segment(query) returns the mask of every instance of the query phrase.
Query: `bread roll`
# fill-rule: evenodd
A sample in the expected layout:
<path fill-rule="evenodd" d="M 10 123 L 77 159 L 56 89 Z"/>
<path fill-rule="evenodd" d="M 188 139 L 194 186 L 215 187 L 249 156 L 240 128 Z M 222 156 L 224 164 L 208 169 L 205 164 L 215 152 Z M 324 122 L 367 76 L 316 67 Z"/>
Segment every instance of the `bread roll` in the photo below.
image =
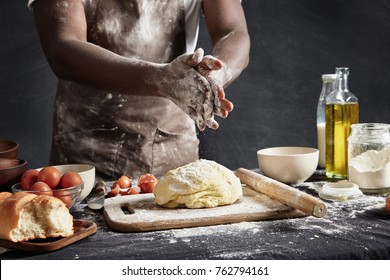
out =
<path fill-rule="evenodd" d="M 6 199 L 11 196 L 12 196 L 12 193 L 8 192 L 0 192 L 0 204 Z"/>
<path fill-rule="evenodd" d="M 65 204 L 60 199 L 44 195 L 37 195 L 30 193 L 20 192 L 11 195 L 0 193 L 0 238 L 10 240 L 14 242 L 25 241 L 38 238 L 57 237 L 66 237 L 73 234 L 73 218 Z M 2 201 L 2 197 L 7 197 Z"/>
<path fill-rule="evenodd" d="M 242 187 L 240 181 L 231 170 L 213 161 L 207 160 L 199 160 L 172 170 L 166 173 L 158 182 L 154 189 L 155 199 L 156 203 L 165 207 L 172 208 L 178 207 L 197 208 L 210 208 L 233 203 L 242 197 Z"/>

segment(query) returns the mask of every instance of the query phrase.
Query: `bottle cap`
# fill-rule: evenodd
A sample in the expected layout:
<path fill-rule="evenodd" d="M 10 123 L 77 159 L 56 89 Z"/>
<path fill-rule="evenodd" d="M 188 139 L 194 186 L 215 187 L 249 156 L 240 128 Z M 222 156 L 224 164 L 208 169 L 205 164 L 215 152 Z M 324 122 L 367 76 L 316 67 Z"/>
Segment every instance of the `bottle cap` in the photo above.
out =
<path fill-rule="evenodd" d="M 362 196 L 363 194 L 358 185 L 354 184 L 345 180 L 344 180 L 332 183 L 326 183 L 324 184 L 319 192 L 319 197 L 326 200 L 337 201 L 344 201 L 358 198 Z"/>

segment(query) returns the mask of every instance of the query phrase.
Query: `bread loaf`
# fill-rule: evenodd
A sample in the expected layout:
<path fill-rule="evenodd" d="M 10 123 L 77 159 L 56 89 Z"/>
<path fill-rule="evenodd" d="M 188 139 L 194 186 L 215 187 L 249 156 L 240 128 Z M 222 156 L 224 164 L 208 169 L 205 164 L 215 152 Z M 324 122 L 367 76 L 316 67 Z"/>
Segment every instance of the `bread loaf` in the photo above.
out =
<path fill-rule="evenodd" d="M 11 196 L 12 196 L 12 193 L 8 192 L 0 192 L 0 204 L 6 199 Z"/>
<path fill-rule="evenodd" d="M 66 237 L 73 234 L 73 217 L 64 203 L 60 199 L 44 195 L 37 195 L 30 193 L 21 192 L 13 194 L 4 192 L 0 194 L 0 238 L 10 240 L 14 242 L 26 241 L 38 238 L 59 237 Z"/>

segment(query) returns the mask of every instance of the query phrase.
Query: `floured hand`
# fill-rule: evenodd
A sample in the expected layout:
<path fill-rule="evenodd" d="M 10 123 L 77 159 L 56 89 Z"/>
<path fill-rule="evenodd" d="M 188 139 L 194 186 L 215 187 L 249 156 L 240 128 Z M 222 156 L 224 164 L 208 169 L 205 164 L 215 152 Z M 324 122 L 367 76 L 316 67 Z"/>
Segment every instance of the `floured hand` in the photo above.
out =
<path fill-rule="evenodd" d="M 233 105 L 230 101 L 225 98 L 225 94 L 222 81 L 230 79 L 229 78 L 223 66 L 223 62 L 215 57 L 208 55 L 203 57 L 202 61 L 195 67 L 209 82 L 211 86 L 214 97 L 214 107 L 213 114 L 226 118 L 229 112 L 233 111 Z M 208 117 L 209 115 L 205 116 Z"/>
<path fill-rule="evenodd" d="M 198 49 L 194 54 L 186 63 L 190 66 L 195 67 L 200 74 L 207 79 L 210 84 L 212 92 L 212 96 L 207 95 L 204 105 L 204 110 L 203 119 L 206 126 L 216 130 L 220 126 L 214 119 L 214 115 L 217 115 L 226 118 L 229 112 L 233 110 L 233 105 L 230 101 L 225 98 L 224 90 L 222 85 L 222 81 L 228 81 L 229 79 L 225 69 L 222 61 L 210 55 L 203 56 L 203 49 Z M 201 129 L 199 130 L 204 130 L 205 127 L 201 127 L 197 126 Z M 205 93 L 209 95 L 209 92 Z"/>
<path fill-rule="evenodd" d="M 222 100 L 225 100 L 231 104 L 231 110 L 232 108 L 232 104 L 224 98 L 224 92 L 222 87 L 218 87 L 216 81 L 211 78 L 210 73 L 211 70 L 219 70 L 222 66 L 222 62 L 212 56 L 204 57 L 204 52 L 202 48 L 200 48 L 195 51 L 193 55 L 189 57 L 186 61 L 187 65 L 191 66 L 198 70 L 199 73 L 209 81 L 212 91 L 211 95 L 209 91 L 205 92 L 206 96 L 204 107 L 204 111 L 203 115 L 198 115 L 198 120 L 201 120 L 201 126 L 197 121 L 198 127 L 202 132 L 206 126 L 213 129 L 217 129 L 220 125 L 214 119 L 214 113 L 218 112 L 218 115 L 225 117 L 227 116 L 227 111 L 222 112 L 220 108 Z"/>
<path fill-rule="evenodd" d="M 203 59 L 203 49 L 198 49 L 192 54 L 183 54 L 171 62 L 162 66 L 158 76 L 156 78 L 156 85 L 161 95 L 171 100 L 195 121 L 200 130 L 204 130 L 206 126 L 206 119 L 207 121 L 207 125 L 213 128 L 217 128 L 218 124 L 205 118 L 214 107 L 214 94 L 213 94 L 210 82 L 199 72 L 195 69 L 196 65 L 199 65 Z"/>

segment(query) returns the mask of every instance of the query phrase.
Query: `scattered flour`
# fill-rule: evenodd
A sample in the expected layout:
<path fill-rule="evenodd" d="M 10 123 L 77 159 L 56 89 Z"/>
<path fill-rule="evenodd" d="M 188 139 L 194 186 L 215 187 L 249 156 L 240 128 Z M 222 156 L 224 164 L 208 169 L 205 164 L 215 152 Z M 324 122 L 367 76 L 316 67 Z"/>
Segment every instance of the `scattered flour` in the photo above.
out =
<path fill-rule="evenodd" d="M 308 242 L 311 248 L 321 248 L 321 244 L 325 244 L 333 242 L 332 240 L 350 240 L 352 246 L 358 247 L 365 252 L 369 252 L 367 245 L 356 243 L 350 237 L 358 234 L 371 241 L 376 237 L 371 233 L 382 226 L 375 222 L 369 224 L 363 229 L 359 223 L 350 223 L 351 219 L 370 219 L 370 215 L 375 215 L 383 210 L 385 200 L 383 196 L 364 196 L 358 199 L 341 202 L 326 202 L 328 213 L 324 218 L 307 217 L 291 219 L 253 222 L 244 222 L 229 224 L 158 231 L 138 233 L 123 233 L 113 232 L 109 230 L 101 213 L 92 211 L 82 204 L 76 205 L 74 210 L 79 214 L 78 218 L 96 221 L 99 225 L 97 234 L 93 238 L 99 239 L 105 237 L 108 231 L 112 240 L 119 240 L 114 242 L 115 248 L 107 249 L 113 254 L 120 248 L 126 249 L 131 241 L 133 246 L 139 246 L 139 254 L 145 251 L 150 250 L 155 246 L 160 246 L 168 248 L 172 245 L 181 250 L 181 256 L 202 258 L 227 259 L 250 259 L 258 256 L 276 258 L 290 255 L 292 256 L 306 258 L 307 252 L 303 243 Z M 309 192 L 318 192 L 321 188 L 322 182 L 300 184 L 300 188 L 305 188 Z M 160 253 L 162 258 L 166 257 L 165 253 L 156 252 L 158 258 Z M 287 242 L 278 242 L 278 240 L 287 240 Z M 218 237 L 218 242 L 208 240 L 214 240 Z"/>

